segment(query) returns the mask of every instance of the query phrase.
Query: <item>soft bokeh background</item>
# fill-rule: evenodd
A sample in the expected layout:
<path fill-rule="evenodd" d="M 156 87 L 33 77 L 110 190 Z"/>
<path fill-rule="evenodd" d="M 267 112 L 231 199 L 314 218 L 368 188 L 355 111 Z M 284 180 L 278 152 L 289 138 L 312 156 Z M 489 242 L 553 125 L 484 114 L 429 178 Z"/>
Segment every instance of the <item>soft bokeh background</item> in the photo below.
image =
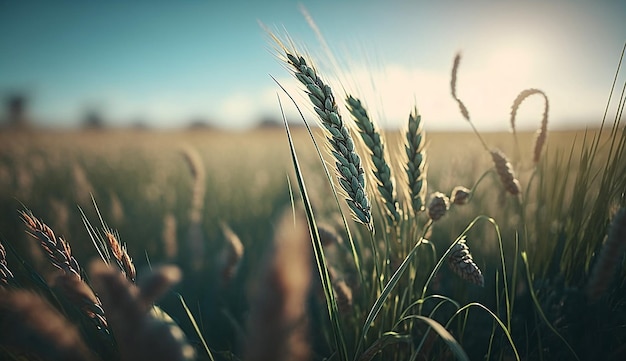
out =
<path fill-rule="evenodd" d="M 299 45 L 303 43 L 329 77 L 366 99 L 384 127 L 402 125 L 414 103 L 428 120 L 427 130 L 467 130 L 449 93 L 449 75 L 454 54 L 461 50 L 464 56 L 459 75 L 459 96 L 464 100 L 480 130 L 506 130 L 508 111 L 517 92 L 533 86 L 544 90 L 551 99 L 551 128 L 594 126 L 601 117 L 621 49 L 626 39 L 626 1 L 530 1 L 508 2 L 474 1 L 288 1 L 141 1 L 125 2 L 23 1 L 0 0 L 0 97 L 6 104 L 15 95 L 22 97 L 31 124 L 68 128 L 98 122 L 113 126 L 176 128 L 197 124 L 233 129 L 243 129 L 280 116 L 275 94 L 279 91 L 270 74 L 286 85 L 293 85 L 291 77 L 275 57 L 276 51 L 260 23 L 281 34 L 288 33 Z M 542 105 L 531 98 L 520 114 L 520 128 L 536 129 Z M 304 15 L 305 8 L 322 33 L 339 65 L 334 65 Z M 295 115 L 294 109 L 286 107 L 287 114 Z"/>

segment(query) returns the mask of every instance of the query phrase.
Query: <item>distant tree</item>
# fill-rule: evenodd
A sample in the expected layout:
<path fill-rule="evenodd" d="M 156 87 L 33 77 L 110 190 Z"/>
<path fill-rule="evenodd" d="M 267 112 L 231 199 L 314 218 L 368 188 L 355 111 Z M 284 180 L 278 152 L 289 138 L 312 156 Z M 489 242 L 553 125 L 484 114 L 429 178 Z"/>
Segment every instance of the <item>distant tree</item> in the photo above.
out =
<path fill-rule="evenodd" d="M 195 118 L 190 121 L 190 122 L 188 126 L 188 129 L 193 130 L 203 130 L 214 129 L 214 127 L 210 121 L 206 119 L 202 118 Z"/>
<path fill-rule="evenodd" d="M 282 122 L 275 118 L 271 117 L 264 117 L 257 123 L 256 128 L 261 129 L 270 129 L 275 128 L 282 127 Z"/>
<path fill-rule="evenodd" d="M 5 102 L 7 122 L 9 127 L 15 128 L 22 129 L 30 127 L 30 121 L 27 115 L 27 109 L 28 101 L 27 97 L 23 94 L 11 94 L 6 98 Z"/>
<path fill-rule="evenodd" d="M 82 123 L 83 128 L 90 129 L 103 129 L 105 126 L 105 122 L 103 117 L 100 111 L 93 109 L 88 109 L 85 114 Z"/>

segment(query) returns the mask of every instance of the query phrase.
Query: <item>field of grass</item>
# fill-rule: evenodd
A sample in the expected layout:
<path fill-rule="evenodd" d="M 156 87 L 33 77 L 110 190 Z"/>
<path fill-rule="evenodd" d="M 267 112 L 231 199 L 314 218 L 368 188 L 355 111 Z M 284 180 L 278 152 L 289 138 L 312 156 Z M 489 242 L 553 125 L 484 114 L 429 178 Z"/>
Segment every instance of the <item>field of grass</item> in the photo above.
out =
<path fill-rule="evenodd" d="M 615 119 L 605 118 L 602 129 L 570 132 L 548 131 L 549 98 L 541 89 L 523 89 L 513 101 L 510 121 L 512 133 L 425 133 L 428 117 L 407 110 L 406 130 L 382 132 L 369 117 L 366 104 L 346 93 L 346 109 L 340 109 L 333 92 L 309 61 L 274 37 L 281 59 L 303 87 L 319 127 L 290 127 L 233 133 L 210 130 L 164 132 L 112 130 L 90 131 L 3 131 L 0 136 L 0 358 L 14 360 L 328 360 L 349 361 L 396 360 L 622 360 L 626 358 L 626 129 L 621 121 L 625 93 L 620 94 Z M 541 124 L 536 134 L 515 132 L 515 114 L 525 99 L 534 95 L 545 100 Z M 460 54 L 453 59 L 451 93 L 467 126 L 474 127 L 467 108 L 455 92 Z"/>
<path fill-rule="evenodd" d="M 394 238 L 386 226 L 375 188 L 367 188 L 371 197 L 378 252 L 388 252 L 387 257 L 372 255 L 367 228 L 350 220 L 348 207 L 340 203 L 359 252 L 363 274 L 356 274 L 336 202 L 306 129 L 291 129 L 301 171 L 317 222 L 331 228 L 344 240 L 323 247 L 331 282 L 344 285 L 334 289 L 343 341 L 351 359 L 446 359 L 456 357 L 503 359 L 555 359 L 588 358 L 602 347 L 604 357 L 616 359 L 625 354 L 620 344 L 625 339 L 623 257 L 619 255 L 618 277 L 596 303 L 588 302 L 584 291 L 590 277 L 593 255 L 599 250 L 613 215 L 624 199 L 616 195 L 606 205 L 600 232 L 573 264 L 559 264 L 563 247 L 581 242 L 567 238 L 576 235 L 572 222 L 589 221 L 576 208 L 581 197 L 585 207 L 595 206 L 594 197 L 602 192 L 600 178 L 586 183 L 583 195 L 575 182 L 586 162 L 582 152 L 597 135 L 601 146 L 588 172 L 601 175 L 607 160 L 625 159 L 622 147 L 617 155 L 609 152 L 610 132 L 550 132 L 547 150 L 536 169 L 531 159 L 534 134 L 518 134 L 521 153 L 516 155 L 512 133 L 482 134 L 486 143 L 509 154 L 526 199 L 522 211 L 516 198 L 506 193 L 493 169 L 492 159 L 472 133 L 427 133 L 427 194 L 438 191 L 448 194 L 456 185 L 472 189 L 486 172 L 467 205 L 453 205 L 443 218 L 429 224 L 427 211 L 410 218 L 406 195 L 402 194 L 404 137 L 401 131 L 386 132 L 385 140 L 403 214 L 407 214 L 399 234 L 413 234 L 405 229 L 415 226 L 425 231 L 427 245 L 411 261 L 404 276 L 363 339 L 359 336 L 373 301 L 381 294 L 374 271 L 375 258 L 390 260 L 380 263 L 380 282 L 387 282 L 418 239 Z M 279 322 L 281 311 L 262 303 L 289 304 L 278 296 L 259 300 L 259 280 L 270 253 L 281 215 L 300 199 L 287 137 L 283 128 L 234 133 L 214 131 L 155 132 L 139 131 L 3 132 L 0 136 L 0 237 L 7 251 L 6 264 L 15 277 L 7 288 L 47 289 L 40 282 L 52 283 L 57 274 L 18 213 L 26 209 L 70 243 L 72 253 L 85 272 L 98 253 L 81 218 L 81 209 L 94 228 L 102 228 L 92 196 L 104 221 L 126 245 L 140 278 L 149 274 L 148 265 L 175 264 L 183 271 L 182 281 L 157 303 L 182 328 L 199 359 L 256 359 L 248 351 L 264 331 L 253 324 L 257 313 L 276 311 L 268 323 Z M 307 308 L 306 336 L 300 341 L 315 359 L 340 359 L 327 313 L 313 256 L 309 254 L 312 286 L 300 303 Z M 484 276 L 484 287 L 468 284 L 446 267 L 442 267 L 418 294 L 436 262 L 461 233 L 466 233 L 473 260 Z M 233 234 L 223 230 L 225 224 L 240 241 L 244 253 L 226 273 Z M 445 326 L 453 341 L 439 342 L 419 316 Z M 405 306 L 419 299 L 426 300 L 413 317 L 396 324 Z M 280 345 L 265 346 L 288 350 L 293 340 L 265 324 Z M 181 294 L 210 350 L 210 357 L 176 293 Z M 614 172 L 613 192 L 626 183 L 624 163 Z M 537 277 L 529 284 L 519 250 L 528 252 L 530 272 Z M 2 347 L 4 357 L 18 359 L 21 354 L 10 347 Z M 313 129 L 319 143 L 324 143 L 322 129 Z M 331 155 L 324 153 L 330 169 L 335 165 Z M 88 345 L 92 342 L 81 324 L 80 329 Z M 479 216 L 486 216 L 473 227 L 464 230 Z M 375 180 L 368 174 L 369 187 Z M 453 351 L 456 344 L 465 351 Z"/>

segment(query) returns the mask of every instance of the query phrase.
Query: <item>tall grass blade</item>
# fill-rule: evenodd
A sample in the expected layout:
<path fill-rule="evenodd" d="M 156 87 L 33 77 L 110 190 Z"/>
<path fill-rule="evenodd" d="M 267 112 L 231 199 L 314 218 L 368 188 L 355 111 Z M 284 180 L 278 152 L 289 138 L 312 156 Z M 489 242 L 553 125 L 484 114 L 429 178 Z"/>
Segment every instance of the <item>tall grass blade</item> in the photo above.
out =
<path fill-rule="evenodd" d="M 305 211 L 317 266 L 325 296 L 327 308 L 333 331 L 334 342 L 341 361 L 349 361 L 348 357 L 346 345 L 344 340 L 339 318 L 339 313 L 324 253 L 323 248 L 318 232 L 313 212 L 303 178 L 290 130 L 279 97 L 278 99 L 283 117 L 283 121 L 289 144 L 294 169 Z"/>
<path fill-rule="evenodd" d="M 176 294 L 182 305 L 189 319 L 193 326 L 196 333 L 200 339 L 207 354 L 211 361 L 215 361 L 215 360 L 205 340 L 197 323 L 195 318 L 188 307 L 181 294 L 176 293 Z"/>

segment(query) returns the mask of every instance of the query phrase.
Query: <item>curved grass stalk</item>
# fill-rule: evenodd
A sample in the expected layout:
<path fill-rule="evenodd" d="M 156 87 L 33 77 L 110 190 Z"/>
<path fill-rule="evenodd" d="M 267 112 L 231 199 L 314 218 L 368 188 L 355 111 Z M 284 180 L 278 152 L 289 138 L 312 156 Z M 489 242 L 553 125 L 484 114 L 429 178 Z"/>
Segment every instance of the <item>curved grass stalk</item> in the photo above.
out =
<path fill-rule="evenodd" d="M 484 220 L 490 223 L 494 226 L 497 236 L 499 245 L 501 262 L 504 276 L 507 274 L 504 258 L 502 241 L 500 231 L 498 226 L 494 219 L 483 215 L 482 215 L 475 218 L 449 247 L 439 260 L 437 264 L 431 273 L 424 286 L 422 291 L 421 298 L 424 298 L 428 287 L 434 276 L 439 269 L 443 264 L 448 255 L 456 244 L 460 242 L 470 229 L 480 220 Z M 511 312 L 508 287 L 506 277 L 503 277 L 505 296 L 505 301 L 507 308 L 507 330 L 511 329 L 510 321 L 511 323 Z"/>
<path fill-rule="evenodd" d="M 457 309 L 461 307 L 459 303 L 453 300 L 453 299 L 446 296 L 440 295 L 430 295 L 422 299 L 419 299 L 415 301 L 405 308 L 405 309 L 400 315 L 400 320 L 396 323 L 396 327 L 399 324 L 404 317 L 408 317 L 406 315 L 412 307 L 420 305 L 426 302 L 427 300 L 432 299 L 441 299 L 440 303 L 441 302 L 446 301 L 452 303 Z"/>
<path fill-rule="evenodd" d="M 455 313 L 448 321 L 445 326 L 447 328 L 455 317 L 471 307 L 478 307 L 486 311 L 496 322 L 500 327 L 506 336 L 513 351 L 517 360 L 519 361 L 520 357 L 516 347 L 511 336 L 510 329 L 506 326 L 504 324 L 494 313 L 485 306 L 477 302 L 472 302 L 458 309 Z"/>
<path fill-rule="evenodd" d="M 405 335 L 394 332 L 384 332 L 378 340 L 373 344 L 359 357 L 358 361 L 370 361 L 378 352 L 382 351 L 385 347 L 394 343 L 403 342 L 411 342 L 411 335 Z"/>
<path fill-rule="evenodd" d="M 415 319 L 422 321 L 428 325 L 430 329 L 432 329 L 441 337 L 458 360 L 464 361 L 465 360 L 469 361 L 469 358 L 465 352 L 462 347 L 454 337 L 449 333 L 445 327 L 438 322 L 430 318 L 424 316 L 416 315 Z M 413 355 L 412 360 L 416 358 L 419 351 L 418 349 Z"/>
<path fill-rule="evenodd" d="M 370 328 L 372 323 L 379 313 L 384 303 L 389 297 L 391 292 L 396 285 L 416 254 L 419 246 L 423 244 L 424 236 L 432 224 L 430 221 L 423 231 L 423 233 L 413 248 L 403 261 L 396 271 L 395 271 L 370 310 L 363 326 L 361 336 L 359 339 L 356 350 L 356 355 L 360 351 L 363 341 L 366 337 L 367 333 Z"/>

